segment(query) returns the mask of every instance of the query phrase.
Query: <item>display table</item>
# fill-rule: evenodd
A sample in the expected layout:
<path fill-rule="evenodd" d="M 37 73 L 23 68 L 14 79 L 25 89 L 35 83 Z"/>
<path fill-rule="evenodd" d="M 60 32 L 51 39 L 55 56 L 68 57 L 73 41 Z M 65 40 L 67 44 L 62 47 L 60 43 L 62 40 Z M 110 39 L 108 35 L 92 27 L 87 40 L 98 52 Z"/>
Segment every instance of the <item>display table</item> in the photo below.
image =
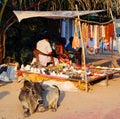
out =
<path fill-rule="evenodd" d="M 55 67 L 54 69 L 54 73 L 49 74 L 45 74 L 45 72 L 43 73 L 39 73 L 23 70 L 20 71 L 24 74 L 37 74 L 44 78 L 50 79 L 54 79 L 63 80 L 72 81 L 84 83 L 86 82 L 82 76 L 82 74 L 83 73 L 79 72 L 76 71 L 76 75 L 74 72 L 73 74 L 75 75 L 71 75 L 70 70 L 68 73 L 66 70 L 66 75 L 64 71 L 64 75 L 60 72 L 59 71 L 59 75 L 55 73 Z M 107 68 L 106 69 L 104 68 L 89 68 L 90 72 L 87 73 L 87 82 L 90 83 L 95 81 L 100 80 L 106 79 L 106 85 L 108 84 L 108 80 L 114 76 L 112 75 L 119 73 L 120 75 L 120 70 L 111 69 Z M 79 68 L 78 70 L 80 70 Z"/>

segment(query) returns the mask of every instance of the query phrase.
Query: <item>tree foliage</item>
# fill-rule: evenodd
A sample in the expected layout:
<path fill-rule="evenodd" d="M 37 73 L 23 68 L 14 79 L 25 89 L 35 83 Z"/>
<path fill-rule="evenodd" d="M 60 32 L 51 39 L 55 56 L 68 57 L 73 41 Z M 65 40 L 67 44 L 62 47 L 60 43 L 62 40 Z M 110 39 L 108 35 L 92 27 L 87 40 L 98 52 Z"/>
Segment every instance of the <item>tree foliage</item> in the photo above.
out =
<path fill-rule="evenodd" d="M 22 63 L 24 63 L 25 62 L 26 52 L 30 51 L 32 51 L 32 47 L 34 47 L 37 40 L 43 35 L 45 30 L 48 30 L 45 28 L 48 28 L 48 24 L 49 20 L 38 18 L 24 20 L 23 19 L 21 23 L 14 23 L 10 28 L 10 21 L 12 21 L 11 16 L 14 15 L 10 13 L 10 11 L 15 10 L 26 10 L 43 11 L 47 11 L 66 10 L 75 10 L 75 4 L 77 4 L 79 10 L 97 10 L 102 9 L 107 10 L 107 16 L 110 16 L 109 9 L 110 8 L 111 8 L 115 16 L 120 16 L 120 0 L 0 0 L 0 3 L 2 6 L 0 13 L 0 21 L 1 25 L 0 30 L 6 32 L 7 36 L 6 45 L 6 56 L 10 56 L 13 57 Z M 4 43 L 3 42 L 2 38 L 6 38 L 3 36 L 1 36 L 5 33 L 1 32 L 0 33 L 1 38 L 0 41 L 0 45 Z M 8 9 L 9 12 L 5 11 L 6 8 L 12 8 L 10 9 L 12 10 Z M 14 19 L 16 18 L 14 17 L 13 17 Z M 27 53 L 29 54 L 31 52 Z M 8 28 L 9 26 L 9 30 Z"/>

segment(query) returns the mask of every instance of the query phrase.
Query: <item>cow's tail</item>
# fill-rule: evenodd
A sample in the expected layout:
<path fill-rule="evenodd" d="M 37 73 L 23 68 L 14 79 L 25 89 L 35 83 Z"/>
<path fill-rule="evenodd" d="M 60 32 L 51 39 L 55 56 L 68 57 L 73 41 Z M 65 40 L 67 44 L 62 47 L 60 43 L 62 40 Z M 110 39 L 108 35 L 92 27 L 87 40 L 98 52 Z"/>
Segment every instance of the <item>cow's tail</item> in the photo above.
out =
<path fill-rule="evenodd" d="M 58 86 L 57 85 L 51 85 L 54 87 L 58 90 L 59 97 L 60 95 L 60 90 Z"/>

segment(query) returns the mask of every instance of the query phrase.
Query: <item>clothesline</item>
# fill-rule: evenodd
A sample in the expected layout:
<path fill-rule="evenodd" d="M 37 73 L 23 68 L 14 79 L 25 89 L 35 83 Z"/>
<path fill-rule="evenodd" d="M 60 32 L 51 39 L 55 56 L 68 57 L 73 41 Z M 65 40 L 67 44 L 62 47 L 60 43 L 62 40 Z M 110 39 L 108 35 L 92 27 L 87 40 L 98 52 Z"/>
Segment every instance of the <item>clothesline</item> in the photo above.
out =
<path fill-rule="evenodd" d="M 80 19 L 81 22 L 85 22 L 90 23 L 101 25 L 109 24 L 110 23 L 114 21 L 112 20 L 111 20 L 107 22 L 102 23 L 93 21 L 88 20 L 84 20 Z"/>

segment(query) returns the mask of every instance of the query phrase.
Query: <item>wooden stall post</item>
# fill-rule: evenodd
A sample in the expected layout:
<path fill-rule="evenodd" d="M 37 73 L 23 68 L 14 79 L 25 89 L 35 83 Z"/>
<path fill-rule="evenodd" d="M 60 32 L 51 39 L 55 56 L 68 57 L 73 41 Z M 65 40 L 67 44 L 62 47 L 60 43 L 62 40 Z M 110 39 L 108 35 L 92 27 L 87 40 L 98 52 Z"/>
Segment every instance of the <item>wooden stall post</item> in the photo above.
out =
<path fill-rule="evenodd" d="M 81 37 L 80 37 L 82 48 L 82 58 L 83 56 L 82 63 L 84 72 L 85 84 L 86 84 L 85 87 L 86 92 L 88 92 L 88 85 L 87 74 L 86 67 L 85 54 L 84 43 L 82 37 L 81 23 L 80 18 L 78 12 L 78 8 L 76 4 L 75 7 L 76 5 L 76 10 L 78 15 L 78 19 L 79 23 L 77 24 L 79 24 L 80 34 Z"/>

